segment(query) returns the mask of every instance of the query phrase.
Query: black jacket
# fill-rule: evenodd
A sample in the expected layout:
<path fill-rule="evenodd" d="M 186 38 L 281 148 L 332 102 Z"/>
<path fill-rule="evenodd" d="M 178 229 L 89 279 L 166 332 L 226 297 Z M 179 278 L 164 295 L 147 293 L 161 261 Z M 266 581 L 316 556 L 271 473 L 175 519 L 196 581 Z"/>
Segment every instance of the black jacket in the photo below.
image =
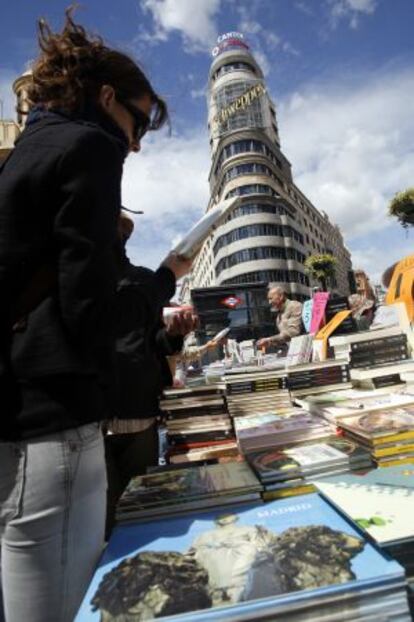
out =
<path fill-rule="evenodd" d="M 69 119 L 59 114 L 45 114 L 25 129 L 11 155 L 0 171 L 0 439 L 30 438 L 106 418 L 105 373 L 110 373 L 112 311 L 117 277 L 114 251 L 120 201 L 120 186 L 125 149 L 125 145 L 111 126 L 104 128 L 96 123 Z M 18 302 L 22 292 L 28 288 L 40 266 L 50 266 L 54 276 L 39 304 L 28 315 L 25 329 L 13 333 L 11 327 L 19 315 Z"/>
<path fill-rule="evenodd" d="M 162 307 L 168 302 L 175 292 L 175 277 L 168 268 L 162 267 L 155 272 L 145 268 L 133 266 L 125 256 L 122 262 L 122 276 L 118 284 L 116 300 L 116 319 L 115 323 L 116 341 L 117 394 L 115 404 L 115 413 L 118 418 L 145 418 L 156 416 L 159 410 L 159 397 L 163 387 L 173 382 L 165 356 L 179 352 L 182 348 L 184 338 L 168 336 L 161 319 Z"/>

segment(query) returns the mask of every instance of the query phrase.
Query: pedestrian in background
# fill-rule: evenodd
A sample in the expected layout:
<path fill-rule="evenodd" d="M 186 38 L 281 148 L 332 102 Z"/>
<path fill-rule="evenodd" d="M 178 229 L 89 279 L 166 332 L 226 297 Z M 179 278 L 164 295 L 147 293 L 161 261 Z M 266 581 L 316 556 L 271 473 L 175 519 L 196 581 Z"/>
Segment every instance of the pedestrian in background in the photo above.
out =
<path fill-rule="evenodd" d="M 116 363 L 114 409 L 115 418 L 109 421 L 105 444 L 108 479 L 107 532 L 108 538 L 114 524 L 116 505 L 123 491 L 132 477 L 145 473 L 147 468 L 158 464 L 158 428 L 157 419 L 160 414 L 159 401 L 163 388 L 171 386 L 173 381 L 167 358 L 182 350 L 184 335 L 194 329 L 196 319 L 191 313 L 174 313 L 164 323 L 162 319 L 162 309 L 175 294 L 177 280 L 190 271 L 192 262 L 171 253 L 156 271 L 133 265 L 127 257 L 125 246 L 134 229 L 134 222 L 122 211 L 119 222 L 119 235 L 120 243 L 118 259 L 119 270 L 114 319 L 114 327 L 116 339 Z"/>

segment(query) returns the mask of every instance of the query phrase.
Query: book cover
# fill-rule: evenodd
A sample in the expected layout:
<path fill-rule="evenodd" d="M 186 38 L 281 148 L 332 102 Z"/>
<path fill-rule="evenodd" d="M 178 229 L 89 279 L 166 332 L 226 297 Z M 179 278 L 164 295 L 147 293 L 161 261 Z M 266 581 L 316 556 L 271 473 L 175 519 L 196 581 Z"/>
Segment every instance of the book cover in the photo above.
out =
<path fill-rule="evenodd" d="M 379 328 L 374 331 L 370 330 L 366 331 L 357 332 L 347 335 L 343 335 L 333 336 L 329 338 L 329 343 L 331 347 L 339 346 L 375 339 L 381 339 L 385 337 L 392 336 L 403 333 L 399 326 L 391 326 L 393 327 Z"/>
<path fill-rule="evenodd" d="M 121 498 L 119 504 L 120 509 L 131 505 L 136 509 L 160 504 L 184 502 L 188 499 L 210 495 L 238 489 L 260 488 L 259 482 L 249 467 L 246 463 L 233 462 L 226 464 L 218 464 L 196 467 L 189 469 L 176 469 L 159 473 L 140 476 L 132 478 Z"/>
<path fill-rule="evenodd" d="M 326 497 L 364 529 L 381 545 L 414 537 L 413 511 L 414 505 L 414 468 L 403 465 L 389 467 L 385 469 L 376 469 L 362 475 L 348 474 L 338 475 L 321 479 L 315 478 L 312 481 Z"/>
<path fill-rule="evenodd" d="M 357 436 L 361 436 L 368 439 L 375 444 L 382 442 L 396 440 L 402 440 L 414 437 L 414 406 L 399 407 L 401 408 L 375 410 L 366 412 L 363 414 L 341 418 L 338 424 L 342 428 L 349 431 Z"/>
<path fill-rule="evenodd" d="M 195 513 L 174 519 L 122 526 L 116 529 L 93 578 L 75 622 L 109 622 L 122 619 L 137 622 L 176 615 L 174 619 L 195 622 L 210 620 L 242 619 L 243 612 L 252 612 L 252 602 L 258 619 L 277 603 L 294 605 L 299 595 L 302 600 L 323 599 L 355 589 L 393 581 L 403 576 L 402 568 L 395 562 L 387 559 L 362 537 L 360 533 L 319 495 L 311 494 L 262 505 L 238 506 Z"/>
<path fill-rule="evenodd" d="M 327 466 L 345 463 L 349 464 L 362 462 L 369 463 L 369 451 L 346 439 L 337 438 L 324 442 L 316 442 L 303 444 L 290 448 L 272 449 L 250 453 L 246 457 L 261 480 L 285 479 L 299 473 L 307 474 L 307 472 L 322 469 Z"/>

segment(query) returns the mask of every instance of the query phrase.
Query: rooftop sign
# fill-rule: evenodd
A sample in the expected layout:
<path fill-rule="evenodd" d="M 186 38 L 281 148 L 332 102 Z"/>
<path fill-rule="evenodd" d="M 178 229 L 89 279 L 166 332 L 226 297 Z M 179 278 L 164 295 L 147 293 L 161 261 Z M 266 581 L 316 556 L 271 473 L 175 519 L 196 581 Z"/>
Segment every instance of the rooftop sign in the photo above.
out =
<path fill-rule="evenodd" d="M 244 35 L 236 31 L 225 33 L 219 36 L 217 40 L 217 46 L 214 47 L 212 51 L 212 56 L 215 57 L 225 50 L 229 48 L 236 47 L 241 47 L 245 49 L 249 49 L 248 45 L 244 40 Z"/>

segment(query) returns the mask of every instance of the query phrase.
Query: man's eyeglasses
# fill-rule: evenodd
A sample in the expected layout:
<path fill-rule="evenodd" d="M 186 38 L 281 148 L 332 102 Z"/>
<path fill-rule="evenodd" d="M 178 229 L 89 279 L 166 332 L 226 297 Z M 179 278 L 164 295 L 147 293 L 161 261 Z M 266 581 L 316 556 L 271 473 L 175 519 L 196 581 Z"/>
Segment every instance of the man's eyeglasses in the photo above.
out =
<path fill-rule="evenodd" d="M 134 120 L 134 130 L 133 132 L 135 140 L 138 142 L 141 140 L 150 127 L 151 123 L 151 118 L 138 108 L 126 101 L 122 101 L 121 103 L 126 109 L 130 113 Z"/>

